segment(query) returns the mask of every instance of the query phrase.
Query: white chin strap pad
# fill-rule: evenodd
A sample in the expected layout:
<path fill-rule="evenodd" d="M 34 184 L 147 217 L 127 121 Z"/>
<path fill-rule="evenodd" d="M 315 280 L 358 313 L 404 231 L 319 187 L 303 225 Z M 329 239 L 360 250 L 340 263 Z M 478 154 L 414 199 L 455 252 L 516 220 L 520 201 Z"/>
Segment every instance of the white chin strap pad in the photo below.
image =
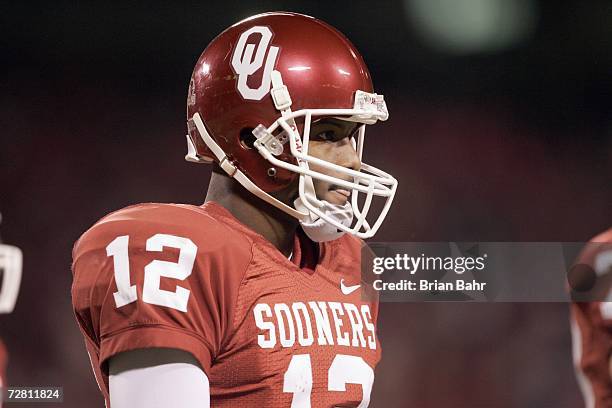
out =
<path fill-rule="evenodd" d="M 324 219 L 311 213 L 310 219 L 300 221 L 302 228 L 306 234 L 312 241 L 319 242 L 325 242 L 334 240 L 339 238 L 347 232 L 339 229 Z M 343 205 L 332 204 L 324 200 L 319 200 L 320 205 L 319 209 L 328 217 L 333 219 L 346 227 L 350 227 L 353 219 L 353 210 L 350 201 Z M 302 203 L 300 197 L 294 201 L 295 208 L 301 211 L 309 211 Z"/>

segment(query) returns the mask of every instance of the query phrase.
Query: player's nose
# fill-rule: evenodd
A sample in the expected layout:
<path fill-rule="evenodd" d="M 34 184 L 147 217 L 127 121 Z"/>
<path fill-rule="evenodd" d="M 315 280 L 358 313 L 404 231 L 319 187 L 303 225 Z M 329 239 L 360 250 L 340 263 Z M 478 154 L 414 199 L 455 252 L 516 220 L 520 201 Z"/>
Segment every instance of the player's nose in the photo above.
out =
<path fill-rule="evenodd" d="M 343 167 L 359 171 L 361 166 L 361 161 L 358 155 L 349 138 L 344 138 L 339 142 L 340 146 L 338 146 L 338 159 L 336 163 L 337 164 Z"/>

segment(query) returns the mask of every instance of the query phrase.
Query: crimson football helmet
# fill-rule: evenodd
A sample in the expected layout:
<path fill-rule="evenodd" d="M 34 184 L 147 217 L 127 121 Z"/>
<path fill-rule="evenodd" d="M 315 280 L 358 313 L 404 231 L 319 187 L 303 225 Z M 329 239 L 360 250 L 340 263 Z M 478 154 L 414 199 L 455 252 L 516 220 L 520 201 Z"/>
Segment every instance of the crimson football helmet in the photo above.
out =
<path fill-rule="evenodd" d="M 397 179 L 375 167 L 362 163 L 359 170 L 349 169 L 309 155 L 308 150 L 311 122 L 324 116 L 361 123 L 354 145 L 361 161 L 366 126 L 388 118 L 387 108 L 382 95 L 375 94 L 368 69 L 356 48 L 336 29 L 315 18 L 295 13 L 273 12 L 250 17 L 228 28 L 212 41 L 198 59 L 190 81 L 187 101 L 188 149 L 187 160 L 202 163 L 217 161 L 227 174 L 234 178 L 255 195 L 303 222 L 323 220 L 342 233 L 349 232 L 361 238 L 372 237 L 386 216 L 397 188 Z M 352 213 L 348 223 L 339 221 L 315 195 L 312 179 L 320 179 L 340 186 L 352 192 L 349 208 Z M 289 186 L 299 177 L 299 197 L 292 208 L 268 194 Z M 366 220 L 374 197 L 382 197 L 385 201 L 379 214 L 373 221 Z M 345 177 L 333 177 L 308 168 L 311 163 Z"/>
<path fill-rule="evenodd" d="M 0 238 L 0 274 L 2 281 L 0 295 L 0 313 L 11 313 L 14 308 L 19 290 L 21 281 L 22 265 L 22 253 L 20 249 L 14 246 L 3 244 Z M 0 224 L 2 220 L 2 216 L 0 213 Z"/>

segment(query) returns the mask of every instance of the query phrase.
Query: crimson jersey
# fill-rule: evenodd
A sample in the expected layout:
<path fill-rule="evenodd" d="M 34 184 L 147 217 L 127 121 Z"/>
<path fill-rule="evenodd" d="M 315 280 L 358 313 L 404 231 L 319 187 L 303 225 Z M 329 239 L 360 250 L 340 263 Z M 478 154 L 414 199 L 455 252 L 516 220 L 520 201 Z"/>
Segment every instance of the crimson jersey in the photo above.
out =
<path fill-rule="evenodd" d="M 167 204 L 145 204 L 128 207 L 102 218 L 78 240 L 73 251 L 73 307 L 91 359 L 96 378 L 109 407 L 107 362 L 109 358 L 123 351 L 153 347 L 177 348 L 193 354 L 209 378 L 212 407 L 291 407 L 293 402 L 301 401 L 301 407 L 367 407 L 374 377 L 374 369 L 382 354 L 375 327 L 378 309 L 377 295 L 361 280 L 360 265 L 362 242 L 348 234 L 337 240 L 320 244 L 318 263 L 313 263 L 312 244 L 300 234 L 296 235 L 292 258 L 288 259 L 260 235 L 238 222 L 226 209 L 210 201 L 202 206 Z"/>
<path fill-rule="evenodd" d="M 571 304 L 571 316 L 574 362 L 576 369 L 578 381 L 584 396 L 587 408 L 597 408 L 612 407 L 612 384 L 609 363 L 612 352 L 612 302 L 576 302 Z M 591 266 L 596 272 L 598 277 L 612 273 L 612 228 L 604 233 L 594 238 L 579 257 L 579 262 Z"/>
<path fill-rule="evenodd" d="M 7 385 L 6 374 L 6 370 L 8 358 L 8 354 L 5 345 L 0 338 L 0 393 L 4 393 Z M 0 396 L 0 408 L 3 406 L 2 402 L 3 398 Z"/>

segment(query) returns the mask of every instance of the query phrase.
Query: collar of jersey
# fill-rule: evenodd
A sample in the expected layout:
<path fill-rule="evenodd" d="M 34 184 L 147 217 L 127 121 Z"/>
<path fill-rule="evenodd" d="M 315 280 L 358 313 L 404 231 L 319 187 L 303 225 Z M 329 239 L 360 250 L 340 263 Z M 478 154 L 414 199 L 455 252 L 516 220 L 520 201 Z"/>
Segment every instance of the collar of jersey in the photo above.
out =
<path fill-rule="evenodd" d="M 293 256 L 291 260 L 286 257 L 273 245 L 264 237 L 244 224 L 239 220 L 228 210 L 217 202 L 209 201 L 199 207 L 204 210 L 210 215 L 217 219 L 220 219 L 232 228 L 236 229 L 245 234 L 254 242 L 258 244 L 272 249 L 276 256 L 277 260 L 285 264 L 290 264 L 293 268 L 301 271 L 305 274 L 309 276 L 315 275 L 316 270 L 321 266 L 328 268 L 339 240 L 321 243 L 319 254 L 319 261 L 314 271 L 310 270 L 302 269 L 299 266 L 301 251 L 299 240 L 296 233 L 294 240 Z"/>

